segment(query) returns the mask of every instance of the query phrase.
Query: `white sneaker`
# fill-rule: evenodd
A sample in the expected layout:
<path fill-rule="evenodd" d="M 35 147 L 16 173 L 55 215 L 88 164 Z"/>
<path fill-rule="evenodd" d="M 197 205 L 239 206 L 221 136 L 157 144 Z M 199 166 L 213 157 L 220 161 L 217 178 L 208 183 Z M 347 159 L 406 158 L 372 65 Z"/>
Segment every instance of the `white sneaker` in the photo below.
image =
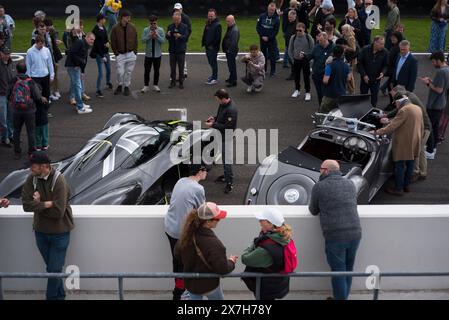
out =
<path fill-rule="evenodd" d="M 427 160 L 434 160 L 435 156 L 435 152 L 436 154 L 435 150 L 433 153 L 428 153 L 426 150 L 425 152 L 425 156 Z"/>
<path fill-rule="evenodd" d="M 263 86 L 258 87 L 260 88 L 254 88 L 254 91 L 257 93 L 261 92 L 263 88 Z"/>
<path fill-rule="evenodd" d="M 78 114 L 87 114 L 92 112 L 92 109 L 88 109 L 84 108 L 83 109 L 79 109 L 77 110 Z"/>
<path fill-rule="evenodd" d="M 311 94 L 310 93 L 306 93 L 305 96 L 305 101 L 310 101 L 311 99 Z"/>
<path fill-rule="evenodd" d="M 295 90 L 291 96 L 292 98 L 296 98 L 300 95 L 300 91 L 299 90 Z"/>
<path fill-rule="evenodd" d="M 146 93 L 150 91 L 149 86 L 145 86 L 141 89 L 141 93 Z"/>
<path fill-rule="evenodd" d="M 162 90 L 158 87 L 160 86 L 154 85 L 153 88 L 154 91 L 159 92 Z"/>
<path fill-rule="evenodd" d="M 49 95 L 51 96 L 49 97 L 51 101 L 55 101 L 59 100 L 59 97 L 55 96 L 57 95 L 51 94 L 53 95 Z"/>
<path fill-rule="evenodd" d="M 210 85 L 213 85 L 218 84 L 218 81 L 214 79 L 211 79 L 209 80 L 204 84 Z"/>
<path fill-rule="evenodd" d="M 251 86 L 247 88 L 246 91 L 247 93 L 251 93 L 253 90 L 253 89 Z"/>
<path fill-rule="evenodd" d="M 83 109 L 88 109 L 92 110 L 91 106 L 83 103 Z"/>
<path fill-rule="evenodd" d="M 59 91 L 53 93 L 55 97 L 56 96 L 58 99 L 61 98 L 61 95 Z"/>

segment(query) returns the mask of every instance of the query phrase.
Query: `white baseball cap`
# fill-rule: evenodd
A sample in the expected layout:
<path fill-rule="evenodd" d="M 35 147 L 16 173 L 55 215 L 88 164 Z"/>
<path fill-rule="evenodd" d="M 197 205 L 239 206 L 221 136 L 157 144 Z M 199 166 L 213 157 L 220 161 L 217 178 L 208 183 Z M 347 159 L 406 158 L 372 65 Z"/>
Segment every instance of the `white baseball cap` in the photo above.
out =
<path fill-rule="evenodd" d="M 272 207 L 268 207 L 255 214 L 255 216 L 259 221 L 262 220 L 266 220 L 268 221 L 277 227 L 281 227 L 284 223 L 285 221 L 283 215 L 278 209 Z"/>
<path fill-rule="evenodd" d="M 181 3 L 175 3 L 174 8 L 174 10 L 178 10 L 183 9 L 183 7 Z"/>

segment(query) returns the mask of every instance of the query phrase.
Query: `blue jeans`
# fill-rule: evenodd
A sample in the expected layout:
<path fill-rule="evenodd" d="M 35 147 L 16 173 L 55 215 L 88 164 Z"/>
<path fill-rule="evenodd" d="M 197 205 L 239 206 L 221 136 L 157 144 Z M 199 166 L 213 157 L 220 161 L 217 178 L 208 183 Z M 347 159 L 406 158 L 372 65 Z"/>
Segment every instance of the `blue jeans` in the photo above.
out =
<path fill-rule="evenodd" d="M 209 300 L 224 300 L 224 295 L 220 284 L 216 289 L 206 294 L 202 295 L 194 294 L 190 292 L 189 291 L 190 300 L 203 300 L 203 299 L 205 295 L 208 299 Z"/>
<path fill-rule="evenodd" d="M 40 149 L 40 148 L 49 146 L 49 125 L 47 122 L 47 124 L 40 126 L 36 126 L 35 137 L 36 148 Z"/>
<path fill-rule="evenodd" d="M 82 83 L 81 74 L 81 70 L 73 67 L 67 67 L 67 71 L 69 75 L 70 79 L 71 82 L 70 87 L 71 94 L 76 101 L 76 105 L 78 110 L 79 110 L 83 109 L 82 90 L 83 90 Z"/>
<path fill-rule="evenodd" d="M 407 161 L 398 161 L 394 162 L 395 166 L 395 187 L 397 191 L 404 191 L 404 188 L 408 187 L 410 184 L 413 173 L 414 164 L 414 160 L 409 160 Z"/>
<path fill-rule="evenodd" d="M 9 139 L 13 137 L 13 133 L 12 116 L 10 111 L 8 107 L 8 101 L 6 96 L 0 96 L 0 134 L 1 142 L 5 142 L 7 138 L 8 139 Z"/>
<path fill-rule="evenodd" d="M 70 232 L 59 234 L 45 234 L 36 231 L 35 234 L 37 246 L 43 258 L 46 265 L 46 273 L 62 273 L 65 262 L 66 253 L 70 240 Z M 58 279 L 54 278 L 52 279 L 48 279 L 46 297 L 47 300 L 64 300 L 65 295 L 63 279 Z"/>
<path fill-rule="evenodd" d="M 237 69 L 236 60 L 237 54 L 231 53 L 226 53 L 227 65 L 228 65 L 229 73 L 229 79 L 230 83 L 236 83 L 237 81 Z"/>
<path fill-rule="evenodd" d="M 206 49 L 206 53 L 209 65 L 211 66 L 212 70 L 212 74 L 210 78 L 212 80 L 218 80 L 218 63 L 217 59 L 218 51 L 217 51 L 214 49 Z"/>
<path fill-rule="evenodd" d="M 107 53 L 104 57 L 106 57 L 107 61 L 105 62 L 104 63 L 103 59 L 104 58 L 97 55 L 96 59 L 98 71 L 98 75 L 97 79 L 96 88 L 97 91 L 101 91 L 101 84 L 103 76 L 103 64 L 105 65 L 106 73 L 106 82 L 107 84 L 111 83 L 111 76 L 110 57 Z"/>
<path fill-rule="evenodd" d="M 114 14 L 110 13 L 107 13 L 106 16 L 106 18 L 108 22 L 108 26 L 107 31 L 109 35 L 112 29 L 117 23 L 118 13 Z"/>
<path fill-rule="evenodd" d="M 356 254 L 360 241 L 361 240 L 355 240 L 350 242 L 326 241 L 325 246 L 325 250 L 328 263 L 332 271 L 353 271 Z M 352 281 L 352 277 L 341 277 L 332 277 L 333 297 L 338 300 L 347 300 L 351 289 Z"/>

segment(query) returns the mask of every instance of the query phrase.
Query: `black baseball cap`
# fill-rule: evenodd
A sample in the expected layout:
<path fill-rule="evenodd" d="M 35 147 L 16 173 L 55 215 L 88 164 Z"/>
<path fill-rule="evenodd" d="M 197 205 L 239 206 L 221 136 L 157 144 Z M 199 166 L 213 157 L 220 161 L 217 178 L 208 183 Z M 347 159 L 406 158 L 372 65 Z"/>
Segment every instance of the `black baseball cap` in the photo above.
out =
<path fill-rule="evenodd" d="M 30 164 L 50 164 L 51 162 L 50 158 L 48 156 L 45 152 L 41 151 L 36 151 L 32 153 L 30 157 Z"/>

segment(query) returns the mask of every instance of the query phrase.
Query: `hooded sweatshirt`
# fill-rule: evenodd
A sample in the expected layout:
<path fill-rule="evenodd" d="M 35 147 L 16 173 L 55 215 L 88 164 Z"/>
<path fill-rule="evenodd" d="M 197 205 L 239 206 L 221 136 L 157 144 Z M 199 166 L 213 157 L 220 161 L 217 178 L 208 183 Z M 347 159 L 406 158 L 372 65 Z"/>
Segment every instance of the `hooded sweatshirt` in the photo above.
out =
<path fill-rule="evenodd" d="M 266 268 L 270 267 L 273 263 L 273 259 L 269 252 L 265 249 L 261 247 L 256 247 L 253 241 L 251 245 L 244 250 L 241 258 L 243 264 L 250 267 L 259 268 Z M 280 245 L 285 246 L 290 242 L 282 237 L 281 233 L 272 232 L 264 234 L 268 237 Z"/>

